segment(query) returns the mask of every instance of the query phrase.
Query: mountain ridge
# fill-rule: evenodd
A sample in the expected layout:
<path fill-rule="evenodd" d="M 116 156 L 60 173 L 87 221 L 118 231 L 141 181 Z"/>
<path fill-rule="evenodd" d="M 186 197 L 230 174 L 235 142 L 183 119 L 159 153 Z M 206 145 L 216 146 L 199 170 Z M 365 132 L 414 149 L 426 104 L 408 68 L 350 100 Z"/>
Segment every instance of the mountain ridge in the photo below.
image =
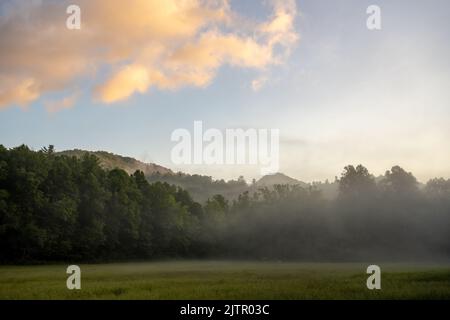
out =
<path fill-rule="evenodd" d="M 105 151 L 90 151 L 79 149 L 73 149 L 59 152 L 55 154 L 69 156 L 82 157 L 86 153 L 97 156 L 96 157 L 100 159 L 100 163 L 103 168 L 111 170 L 117 168 L 122 169 L 129 174 L 133 174 L 137 170 L 143 171 L 144 175 L 149 175 L 158 173 L 161 174 L 174 174 L 174 172 L 170 169 L 154 163 L 146 163 L 138 160 L 134 158 L 120 155 L 112 153 Z"/>
<path fill-rule="evenodd" d="M 137 170 L 142 171 L 149 182 L 166 182 L 170 184 L 176 185 L 188 191 L 193 197 L 197 201 L 203 202 L 217 194 L 221 194 L 230 200 L 234 200 L 241 194 L 247 191 L 252 192 L 265 187 L 270 188 L 277 184 L 290 185 L 298 185 L 304 188 L 314 187 L 322 191 L 325 198 L 330 199 L 334 198 L 337 194 L 337 183 L 324 183 L 320 182 L 308 183 L 298 180 L 280 172 L 263 176 L 252 183 L 248 183 L 242 178 L 226 181 L 222 179 L 214 179 L 210 176 L 194 174 L 190 174 L 182 172 L 175 172 L 168 168 L 154 163 L 145 163 L 134 158 L 120 155 L 105 151 L 91 151 L 79 149 L 71 149 L 54 153 L 57 155 L 74 156 L 80 158 L 86 153 L 96 156 L 99 160 L 102 167 L 109 170 L 117 168 L 122 169 L 131 175 Z"/>
<path fill-rule="evenodd" d="M 261 187 L 274 185 L 278 184 L 299 185 L 303 187 L 309 186 L 309 184 L 291 177 L 286 175 L 286 174 L 279 172 L 277 172 L 277 173 L 265 175 L 258 180 L 256 181 L 256 185 Z"/>

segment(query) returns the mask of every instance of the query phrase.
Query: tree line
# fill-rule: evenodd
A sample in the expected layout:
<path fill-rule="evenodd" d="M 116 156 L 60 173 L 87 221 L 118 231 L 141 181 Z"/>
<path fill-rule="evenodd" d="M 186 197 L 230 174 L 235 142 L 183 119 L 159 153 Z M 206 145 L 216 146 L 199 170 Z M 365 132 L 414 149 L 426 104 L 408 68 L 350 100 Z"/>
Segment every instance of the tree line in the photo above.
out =
<path fill-rule="evenodd" d="M 392 167 L 379 182 L 362 165 L 346 167 L 339 180 L 339 195 L 337 199 L 324 199 L 320 191 L 312 187 L 277 185 L 272 188 L 265 187 L 251 193 L 247 191 L 232 201 L 219 194 L 210 197 L 203 203 L 197 203 L 185 189 L 159 181 L 149 182 L 140 170 L 131 175 L 120 169 L 104 170 L 96 157 L 87 153 L 80 158 L 55 154 L 53 146 L 34 152 L 24 145 L 8 149 L 0 145 L 0 263 L 30 263 L 54 261 L 104 261 L 132 259 L 191 258 L 227 258 L 295 260 L 312 260 L 413 259 L 450 259 L 450 180 L 436 179 L 429 181 L 424 189 L 420 189 L 414 176 L 399 167 Z"/>

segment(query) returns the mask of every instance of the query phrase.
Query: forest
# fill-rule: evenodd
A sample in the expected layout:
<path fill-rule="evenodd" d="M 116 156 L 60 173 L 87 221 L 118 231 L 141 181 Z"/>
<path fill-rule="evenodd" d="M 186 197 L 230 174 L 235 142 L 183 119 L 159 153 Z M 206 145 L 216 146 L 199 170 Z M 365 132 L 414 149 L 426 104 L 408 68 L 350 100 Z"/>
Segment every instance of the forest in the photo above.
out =
<path fill-rule="evenodd" d="M 260 188 L 253 192 L 244 192 L 232 200 L 220 194 L 212 196 L 202 203 L 196 202 L 186 190 L 166 182 L 148 180 L 142 171 L 137 171 L 131 175 L 120 169 L 103 169 L 95 156 L 87 153 L 81 157 L 57 155 L 52 146 L 34 152 L 25 145 L 8 149 L 0 145 L 0 264 L 22 264 L 67 261 L 80 261 L 87 262 L 195 258 L 275 260 L 280 261 L 371 261 L 376 259 L 386 261 L 433 261 L 450 260 L 450 179 L 437 178 L 429 181 L 421 188 L 413 174 L 396 165 L 386 172 L 382 179 L 377 179 L 362 165 L 346 166 L 338 179 L 339 193 L 335 199 L 327 199 L 314 186 L 282 185 Z"/>

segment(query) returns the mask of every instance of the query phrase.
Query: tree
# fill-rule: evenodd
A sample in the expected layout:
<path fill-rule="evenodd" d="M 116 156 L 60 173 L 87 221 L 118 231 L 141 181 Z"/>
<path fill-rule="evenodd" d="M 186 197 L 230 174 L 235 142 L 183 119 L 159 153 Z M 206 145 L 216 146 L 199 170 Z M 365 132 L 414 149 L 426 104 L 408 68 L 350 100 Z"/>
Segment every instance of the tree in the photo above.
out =
<path fill-rule="evenodd" d="M 359 164 L 356 168 L 352 165 L 350 165 L 345 167 L 340 179 L 339 180 L 339 195 L 346 197 L 354 197 L 367 196 L 371 193 L 375 191 L 376 185 L 374 178 L 364 166 L 360 165 Z"/>
<path fill-rule="evenodd" d="M 139 238 L 139 230 L 141 214 L 140 210 L 141 194 L 135 182 L 124 170 L 118 169 L 114 169 L 108 172 L 108 189 L 110 196 L 106 203 L 106 213 L 105 218 L 107 222 L 105 226 L 105 234 L 106 238 L 105 244 L 108 248 L 108 251 L 112 253 L 116 252 L 123 256 L 133 257 L 137 249 L 137 241 Z"/>
<path fill-rule="evenodd" d="M 434 178 L 427 182 L 425 189 L 426 194 L 430 197 L 446 199 L 450 201 L 450 179 L 446 180 L 443 178 Z"/>
<path fill-rule="evenodd" d="M 99 165 L 97 157 L 86 153 L 78 163 L 78 167 L 76 181 L 79 190 L 78 217 L 76 228 L 73 241 L 73 256 L 80 259 L 95 259 L 103 256 L 103 252 L 102 248 L 106 240 L 104 232 L 106 222 L 105 215 L 106 202 L 110 196 L 106 188 L 106 173 Z"/>
<path fill-rule="evenodd" d="M 415 177 L 410 172 L 406 172 L 405 170 L 398 166 L 394 166 L 391 170 L 386 171 L 384 178 L 381 180 L 380 184 L 384 191 L 395 194 L 400 195 L 414 195 L 418 190 L 418 183 Z"/>
<path fill-rule="evenodd" d="M 447 259 L 450 251 L 448 240 L 450 221 L 450 180 L 440 179 L 430 180 L 422 192 L 413 175 L 396 166 L 389 170 L 377 188 L 373 177 L 364 166 L 346 166 L 339 182 L 339 199 L 326 201 L 314 186 L 303 188 L 297 185 L 278 185 L 255 190 L 251 196 L 246 188 L 230 205 L 227 196 L 219 193 L 208 197 L 203 205 L 193 200 L 191 193 L 179 186 L 163 182 L 150 183 L 142 171 L 137 171 L 131 176 L 121 169 L 107 170 L 101 167 L 98 158 L 87 153 L 80 158 L 61 155 L 48 149 L 35 152 L 24 145 L 9 150 L 0 145 L 0 263 L 58 261 L 98 261 L 114 259 L 133 259 L 191 257 L 239 257 L 265 259 L 340 259 L 397 257 L 402 254 L 418 257 L 430 254 L 438 254 Z M 228 191 L 230 183 L 197 176 L 182 176 L 185 182 L 203 183 L 205 189 L 212 187 Z"/>

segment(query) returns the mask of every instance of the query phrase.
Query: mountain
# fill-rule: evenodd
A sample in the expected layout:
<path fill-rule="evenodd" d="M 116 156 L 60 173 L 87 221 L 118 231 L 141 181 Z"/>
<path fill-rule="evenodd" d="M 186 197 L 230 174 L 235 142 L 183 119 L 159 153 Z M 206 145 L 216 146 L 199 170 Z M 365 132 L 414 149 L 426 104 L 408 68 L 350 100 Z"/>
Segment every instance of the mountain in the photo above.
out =
<path fill-rule="evenodd" d="M 145 163 L 130 157 L 126 157 L 103 151 L 90 151 L 75 149 L 55 153 L 61 155 L 81 157 L 86 153 L 94 155 L 98 158 L 102 167 L 110 170 L 116 168 L 124 169 L 128 174 L 132 174 L 137 170 L 141 170 L 151 183 L 158 181 L 165 182 L 182 187 L 190 193 L 194 200 L 202 203 L 216 194 L 220 194 L 229 200 L 235 199 L 242 193 L 246 191 L 255 192 L 260 188 L 265 187 L 271 187 L 278 184 L 298 185 L 305 188 L 313 186 L 322 192 L 326 198 L 334 198 L 337 194 L 337 183 L 316 183 L 310 184 L 297 180 L 282 173 L 278 173 L 264 176 L 253 184 L 249 185 L 242 179 L 226 181 L 222 180 L 215 180 L 208 176 L 194 174 L 192 175 L 180 172 L 176 173 L 169 169 L 153 163 Z"/>
<path fill-rule="evenodd" d="M 250 188 L 244 179 L 232 180 L 226 181 L 222 179 L 220 180 L 216 180 L 209 176 L 194 174 L 192 175 L 180 172 L 173 174 L 156 174 L 148 175 L 147 179 L 150 183 L 158 181 L 176 185 L 186 190 L 190 193 L 194 200 L 202 203 L 215 195 L 223 195 L 226 199 L 231 200 L 237 199 L 240 194 L 246 191 L 250 191 Z"/>
<path fill-rule="evenodd" d="M 81 157 L 86 153 L 94 155 L 100 160 L 100 164 L 104 169 L 109 169 L 119 168 L 125 170 L 128 174 L 132 174 L 137 170 L 142 170 L 148 181 L 152 183 L 157 181 L 164 182 L 182 187 L 189 192 L 195 201 L 203 202 L 215 195 L 220 194 L 231 200 L 237 198 L 239 194 L 250 189 L 244 180 L 233 180 L 229 181 L 219 180 L 215 180 L 209 176 L 185 174 L 181 172 L 175 173 L 171 170 L 162 166 L 155 164 L 142 162 L 130 157 L 126 157 L 103 151 L 90 151 L 75 149 L 55 153 L 61 155 Z"/>
<path fill-rule="evenodd" d="M 115 168 L 119 168 L 125 170 L 129 174 L 133 174 L 137 170 L 141 170 L 146 176 L 158 173 L 163 175 L 166 174 L 174 174 L 171 170 L 162 166 L 152 163 L 145 163 L 130 157 L 126 157 L 103 151 L 88 151 L 75 149 L 73 150 L 69 150 L 56 153 L 58 155 L 64 155 L 69 156 L 82 157 L 86 153 L 94 155 L 99 158 L 101 166 L 105 168 L 110 170 Z"/>
<path fill-rule="evenodd" d="M 288 176 L 282 173 L 275 173 L 277 174 L 268 175 L 264 176 L 256 182 L 256 187 L 270 187 L 274 185 L 278 184 L 299 185 L 300 187 L 307 188 L 312 187 L 320 191 L 325 199 L 333 199 L 337 197 L 338 191 L 338 187 L 339 183 L 335 181 L 336 182 L 329 183 L 328 180 L 325 182 L 320 182 L 306 183 Z"/>
<path fill-rule="evenodd" d="M 288 176 L 282 173 L 276 173 L 274 174 L 266 175 L 264 176 L 256 182 L 256 186 L 261 187 L 267 186 L 266 187 L 278 184 L 299 185 L 302 187 L 307 187 L 310 185 L 306 183 L 295 179 Z"/>

